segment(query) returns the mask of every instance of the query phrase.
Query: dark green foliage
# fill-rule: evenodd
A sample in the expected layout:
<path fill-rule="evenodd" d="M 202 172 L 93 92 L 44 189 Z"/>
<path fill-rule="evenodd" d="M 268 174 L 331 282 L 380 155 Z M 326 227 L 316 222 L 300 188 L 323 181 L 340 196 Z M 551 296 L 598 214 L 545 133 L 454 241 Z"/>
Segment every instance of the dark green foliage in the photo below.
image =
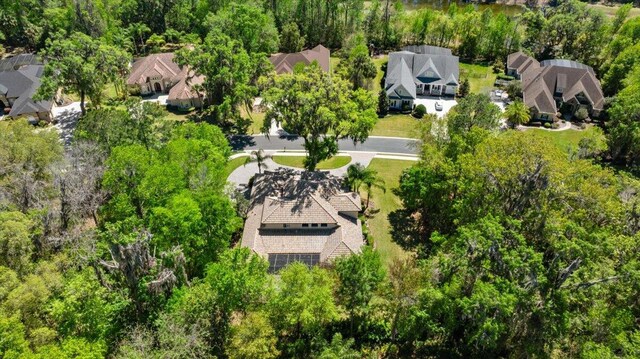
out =
<path fill-rule="evenodd" d="M 416 118 L 420 119 L 423 118 L 427 111 L 426 112 L 426 107 L 422 104 L 418 104 L 414 109 L 412 115 Z"/>
<path fill-rule="evenodd" d="M 464 78 L 461 82 L 458 91 L 458 96 L 462 97 L 466 97 L 470 92 L 470 87 L 469 80 L 466 78 Z"/>
<path fill-rule="evenodd" d="M 385 117 L 388 113 L 390 104 L 388 96 L 385 90 L 382 88 L 379 92 L 378 97 L 378 102 L 377 113 L 380 118 Z"/>

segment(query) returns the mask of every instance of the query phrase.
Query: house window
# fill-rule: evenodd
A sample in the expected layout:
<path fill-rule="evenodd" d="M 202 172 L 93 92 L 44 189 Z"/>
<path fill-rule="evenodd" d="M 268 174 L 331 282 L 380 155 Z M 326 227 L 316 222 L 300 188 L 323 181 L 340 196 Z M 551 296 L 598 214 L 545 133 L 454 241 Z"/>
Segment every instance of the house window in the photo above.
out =
<path fill-rule="evenodd" d="M 325 223 L 323 223 L 322 222 L 321 227 L 326 227 L 329 225 Z"/>
<path fill-rule="evenodd" d="M 311 224 L 312 227 L 318 227 L 318 224 L 316 223 Z"/>
<path fill-rule="evenodd" d="M 309 224 L 308 223 L 304 223 L 303 222 L 302 227 L 307 228 L 309 227 Z"/>

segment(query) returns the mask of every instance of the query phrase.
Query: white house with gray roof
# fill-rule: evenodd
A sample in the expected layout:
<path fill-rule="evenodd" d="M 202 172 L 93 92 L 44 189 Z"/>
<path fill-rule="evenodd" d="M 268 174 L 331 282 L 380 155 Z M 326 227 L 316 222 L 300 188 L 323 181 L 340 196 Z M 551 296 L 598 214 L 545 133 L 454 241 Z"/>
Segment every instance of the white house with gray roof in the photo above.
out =
<path fill-rule="evenodd" d="M 276 272 L 290 263 L 298 261 L 310 266 L 330 261 L 337 257 L 360 252 L 364 243 L 364 239 L 358 214 L 361 210 L 361 199 L 357 193 L 341 191 L 342 179 L 325 172 L 302 172 L 285 169 L 256 175 L 251 193 L 251 206 L 246 219 L 241 245 L 249 248 L 269 261 L 271 272 Z"/>
<path fill-rule="evenodd" d="M 403 51 L 390 53 L 387 68 L 387 73 L 385 81 L 385 89 L 390 101 L 390 109 L 412 108 L 414 100 L 419 96 L 455 96 L 459 83 L 459 60 L 458 56 L 453 56 L 450 49 L 432 46 L 421 45 L 404 47 Z"/>

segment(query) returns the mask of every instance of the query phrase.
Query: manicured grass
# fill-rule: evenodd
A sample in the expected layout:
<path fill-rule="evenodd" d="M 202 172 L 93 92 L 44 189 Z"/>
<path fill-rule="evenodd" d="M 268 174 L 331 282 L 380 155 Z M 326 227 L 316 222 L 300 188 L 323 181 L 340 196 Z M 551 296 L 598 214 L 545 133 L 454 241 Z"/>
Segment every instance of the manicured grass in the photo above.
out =
<path fill-rule="evenodd" d="M 225 177 L 227 177 L 236 169 L 241 166 L 245 164 L 247 157 L 248 156 L 242 156 L 229 160 L 225 168 Z"/>
<path fill-rule="evenodd" d="M 252 122 L 247 131 L 248 134 L 262 134 L 261 129 L 264 121 L 265 113 L 263 112 L 251 112 L 250 116 L 243 107 L 240 111 L 242 116 L 245 118 L 251 118 Z"/>
<path fill-rule="evenodd" d="M 603 133 L 594 127 L 592 126 L 584 130 L 580 131 L 576 130 L 554 131 L 548 131 L 541 129 L 529 129 L 526 131 L 532 131 L 538 135 L 547 138 L 561 150 L 564 152 L 577 149 L 581 139 L 590 136 L 596 136 L 601 137 L 601 141 L 605 141 Z"/>
<path fill-rule="evenodd" d="M 392 114 L 378 119 L 371 135 L 376 136 L 402 137 L 407 138 L 418 138 L 419 133 L 418 131 L 420 122 L 424 120 L 419 120 L 407 114 Z"/>
<path fill-rule="evenodd" d="M 489 94 L 495 82 L 497 75 L 492 71 L 492 67 L 476 64 L 472 64 L 460 63 L 460 81 L 465 78 L 469 79 L 471 93 L 484 93 Z"/>
<path fill-rule="evenodd" d="M 385 182 L 386 192 L 376 188 L 373 188 L 370 207 L 381 210 L 368 220 L 369 235 L 373 238 L 375 247 L 381 255 L 385 263 L 389 264 L 395 259 L 406 257 L 409 253 L 392 241 L 391 234 L 391 228 L 388 218 L 388 214 L 401 207 L 400 199 L 391 191 L 399 185 L 399 178 L 403 170 L 417 163 L 413 161 L 395 160 L 374 158 L 370 163 L 369 168 L 376 170 L 378 174 Z M 366 191 L 361 191 L 362 198 L 366 202 L 367 195 Z"/>
<path fill-rule="evenodd" d="M 340 156 L 335 156 L 325 161 L 320 162 L 316 168 L 322 170 L 325 169 L 333 169 L 342 167 L 348 164 L 351 160 L 351 156 L 343 155 L 338 155 Z M 273 161 L 281 165 L 299 168 L 304 168 L 303 162 L 304 156 L 277 156 L 273 156 Z"/>

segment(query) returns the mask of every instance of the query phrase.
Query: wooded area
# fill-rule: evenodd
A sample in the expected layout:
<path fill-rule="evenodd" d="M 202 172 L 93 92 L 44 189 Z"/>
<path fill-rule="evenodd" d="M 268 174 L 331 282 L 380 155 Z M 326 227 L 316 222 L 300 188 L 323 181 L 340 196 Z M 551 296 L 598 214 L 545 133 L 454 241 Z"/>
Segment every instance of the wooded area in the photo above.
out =
<path fill-rule="evenodd" d="M 62 0 L 58 1 L 0 0 L 0 52 L 37 51 L 46 61 L 39 98 L 50 98 L 60 90 L 81 100 L 82 114 L 70 143 L 63 143 L 53 127 L 34 127 L 22 119 L 0 121 L 0 358 L 406 358 L 475 357 L 640 358 L 640 228 L 638 166 L 640 153 L 640 17 L 629 18 L 630 5 L 620 7 L 612 18 L 575 0 L 559 1 L 546 8 L 525 8 L 516 16 L 452 4 L 446 9 L 405 10 L 401 1 L 316 0 Z M 398 196 L 400 208 L 388 212 L 392 239 L 408 254 L 387 264 L 374 246 L 322 266 L 290 265 L 276 275 L 268 274 L 268 261 L 238 244 L 249 203 L 227 183 L 231 135 L 247 134 L 254 98 L 260 94 L 265 106 L 263 132 L 276 120 L 303 138 L 308 155 L 303 161 L 306 171 L 337 154 L 339 138 L 363 142 L 389 108 L 387 95 L 373 92 L 377 69 L 371 57 L 414 43 L 448 47 L 465 62 L 492 65 L 502 72 L 507 55 L 521 49 L 539 60 L 561 58 L 577 60 L 594 68 L 608 97 L 602 122 L 573 149 L 564 152 L 533 131 L 499 130 L 503 114 L 487 95 L 467 92 L 443 119 L 428 115 L 414 126 L 421 136 L 420 160 L 402 172 L 398 188 L 386 188 L 374 170 L 354 167 L 346 179 L 351 190 L 362 190 L 368 208 L 374 187 Z M 132 58 L 162 51 L 176 51 L 176 61 L 207 77 L 199 88 L 207 102 L 186 121 L 167 119 L 165 108 L 130 95 L 124 82 Z M 313 64 L 276 77 L 266 55 L 308 49 L 320 44 L 330 48 L 341 63 L 328 73 Z M 528 119 L 523 102 L 514 102 L 504 115 L 514 127 Z M 113 86 L 114 96 L 105 96 L 106 86 Z"/>

